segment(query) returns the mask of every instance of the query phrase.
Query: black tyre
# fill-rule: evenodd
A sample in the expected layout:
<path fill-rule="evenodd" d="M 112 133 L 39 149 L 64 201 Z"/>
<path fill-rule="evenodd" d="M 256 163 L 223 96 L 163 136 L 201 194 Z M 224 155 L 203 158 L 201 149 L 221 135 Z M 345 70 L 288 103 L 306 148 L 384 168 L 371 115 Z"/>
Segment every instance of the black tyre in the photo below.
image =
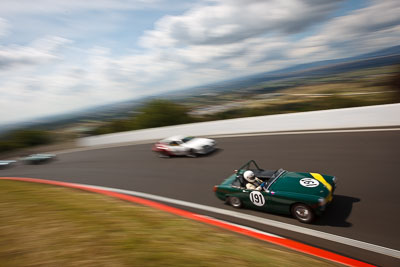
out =
<path fill-rule="evenodd" d="M 193 149 L 191 149 L 188 153 L 188 157 L 192 157 L 193 158 L 197 157 L 197 154 L 195 150 Z"/>
<path fill-rule="evenodd" d="M 293 205 L 291 209 L 292 216 L 298 220 L 299 221 L 305 223 L 310 223 L 315 219 L 315 215 L 311 208 L 308 206 L 304 204 L 300 203 Z"/>
<path fill-rule="evenodd" d="M 228 200 L 229 204 L 235 208 L 241 208 L 242 206 L 242 202 L 238 197 L 230 196 Z"/>
<path fill-rule="evenodd" d="M 159 157 L 162 158 L 170 158 L 170 155 L 168 153 L 164 152 L 159 152 Z"/>

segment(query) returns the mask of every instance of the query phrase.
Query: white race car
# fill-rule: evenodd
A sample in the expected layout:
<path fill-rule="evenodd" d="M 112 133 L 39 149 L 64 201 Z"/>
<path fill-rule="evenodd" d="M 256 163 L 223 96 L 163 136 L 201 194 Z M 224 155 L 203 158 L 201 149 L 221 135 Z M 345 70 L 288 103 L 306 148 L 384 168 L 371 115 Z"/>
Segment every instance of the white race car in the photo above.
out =
<path fill-rule="evenodd" d="M 161 140 L 153 146 L 152 150 L 158 153 L 161 157 L 180 156 L 184 156 L 195 157 L 198 155 L 204 155 L 210 153 L 216 149 L 216 141 L 211 139 L 205 138 L 198 138 L 190 136 L 174 136 Z"/>

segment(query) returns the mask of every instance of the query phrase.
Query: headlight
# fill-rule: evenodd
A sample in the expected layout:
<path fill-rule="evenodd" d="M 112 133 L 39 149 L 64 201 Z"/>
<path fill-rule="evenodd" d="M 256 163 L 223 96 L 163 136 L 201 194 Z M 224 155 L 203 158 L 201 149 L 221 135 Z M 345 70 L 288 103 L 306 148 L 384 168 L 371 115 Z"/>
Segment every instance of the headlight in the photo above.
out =
<path fill-rule="evenodd" d="M 324 198 L 320 198 L 318 199 L 319 205 L 319 206 L 323 206 L 327 204 L 327 200 Z"/>
<path fill-rule="evenodd" d="M 336 177 L 333 177 L 332 180 L 334 184 L 336 184 L 338 180 Z"/>

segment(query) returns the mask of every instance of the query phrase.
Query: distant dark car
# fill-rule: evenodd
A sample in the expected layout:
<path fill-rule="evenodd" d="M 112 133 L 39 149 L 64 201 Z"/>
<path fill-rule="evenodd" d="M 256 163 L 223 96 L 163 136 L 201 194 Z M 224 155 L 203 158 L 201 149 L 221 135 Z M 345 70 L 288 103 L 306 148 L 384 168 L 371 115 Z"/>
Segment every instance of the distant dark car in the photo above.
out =
<path fill-rule="evenodd" d="M 21 159 L 21 161 L 27 164 L 39 164 L 49 162 L 55 159 L 56 157 L 56 155 L 52 154 L 33 154 Z"/>
<path fill-rule="evenodd" d="M 12 166 L 18 161 L 14 160 L 0 160 L 0 169 L 4 169 Z"/>
<path fill-rule="evenodd" d="M 293 216 L 301 222 L 306 223 L 312 222 L 316 216 L 321 215 L 325 211 L 326 207 L 332 200 L 334 191 L 336 187 L 336 177 L 328 175 L 316 173 L 290 172 L 282 169 L 274 170 L 266 170 L 259 168 L 255 161 L 251 160 L 226 179 L 219 185 L 214 186 L 214 191 L 217 197 L 222 200 L 237 208 L 245 207 L 263 211 L 279 213 Z M 246 170 L 250 170 L 265 184 L 258 190 L 246 189 L 246 182 L 243 175 Z"/>

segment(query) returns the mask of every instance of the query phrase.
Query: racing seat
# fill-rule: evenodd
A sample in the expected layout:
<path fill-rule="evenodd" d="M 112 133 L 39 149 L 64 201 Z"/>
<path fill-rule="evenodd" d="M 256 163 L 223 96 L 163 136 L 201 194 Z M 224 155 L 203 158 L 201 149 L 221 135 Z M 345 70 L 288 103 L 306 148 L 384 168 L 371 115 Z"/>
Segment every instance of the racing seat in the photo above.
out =
<path fill-rule="evenodd" d="M 242 187 L 246 188 L 246 186 L 247 180 L 246 182 L 243 176 L 244 175 L 239 174 L 238 173 L 237 177 L 240 182 L 240 187 Z"/>

